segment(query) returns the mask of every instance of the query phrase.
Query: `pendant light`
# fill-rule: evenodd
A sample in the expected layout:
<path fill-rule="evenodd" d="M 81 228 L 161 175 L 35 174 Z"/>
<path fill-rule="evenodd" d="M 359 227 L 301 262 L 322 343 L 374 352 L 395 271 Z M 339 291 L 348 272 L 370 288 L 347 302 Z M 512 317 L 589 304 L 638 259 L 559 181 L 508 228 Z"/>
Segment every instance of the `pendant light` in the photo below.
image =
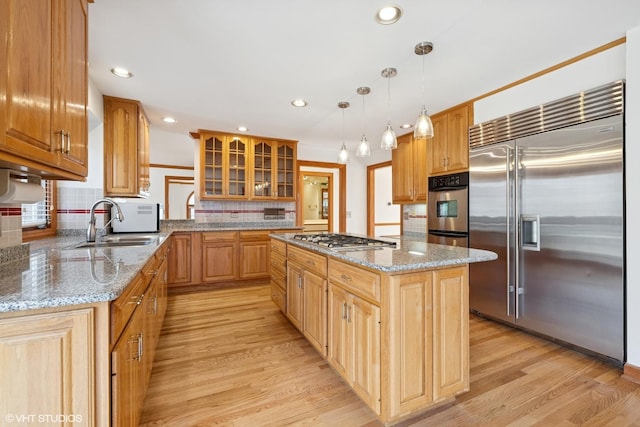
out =
<path fill-rule="evenodd" d="M 356 152 L 356 157 L 369 157 L 371 153 L 369 144 L 365 134 L 365 95 L 370 93 L 370 87 L 360 87 L 357 89 L 357 93 L 362 96 L 362 124 L 363 132 L 362 137 L 360 143 Z"/>
<path fill-rule="evenodd" d="M 398 74 L 396 68 L 384 68 L 381 73 L 382 77 L 387 78 L 388 82 L 388 121 L 387 126 L 385 130 L 382 135 L 381 142 L 381 148 L 385 150 L 391 150 L 397 148 L 397 138 L 395 133 L 391 125 L 390 116 L 390 100 L 391 96 L 390 87 L 390 79 Z"/>
<path fill-rule="evenodd" d="M 422 56 L 422 87 L 423 105 L 415 124 L 414 129 L 414 138 L 419 139 L 432 138 L 434 134 L 433 125 L 430 117 L 427 113 L 425 99 L 425 74 L 424 57 L 433 50 L 433 44 L 430 42 L 420 42 L 415 46 L 414 51 L 416 54 Z"/>
<path fill-rule="evenodd" d="M 338 163 L 345 164 L 349 162 L 348 155 L 348 151 L 345 144 L 344 135 L 344 125 L 345 121 L 344 116 L 344 110 L 350 106 L 350 102 L 343 102 L 338 102 L 338 106 L 342 111 L 342 145 L 339 151 L 338 158 Z"/>

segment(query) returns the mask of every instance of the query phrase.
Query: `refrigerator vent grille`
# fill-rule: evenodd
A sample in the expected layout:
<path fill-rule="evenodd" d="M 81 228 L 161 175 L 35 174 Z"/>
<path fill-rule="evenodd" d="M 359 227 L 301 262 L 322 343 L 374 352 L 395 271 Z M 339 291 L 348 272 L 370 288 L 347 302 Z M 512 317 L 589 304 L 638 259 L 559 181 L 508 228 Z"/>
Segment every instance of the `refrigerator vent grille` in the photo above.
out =
<path fill-rule="evenodd" d="M 623 99 L 624 91 L 624 81 L 620 80 L 586 91 L 493 120 L 473 126 L 469 130 L 469 144 L 471 148 L 492 144 L 523 137 L 593 120 L 623 113 L 624 103 Z"/>

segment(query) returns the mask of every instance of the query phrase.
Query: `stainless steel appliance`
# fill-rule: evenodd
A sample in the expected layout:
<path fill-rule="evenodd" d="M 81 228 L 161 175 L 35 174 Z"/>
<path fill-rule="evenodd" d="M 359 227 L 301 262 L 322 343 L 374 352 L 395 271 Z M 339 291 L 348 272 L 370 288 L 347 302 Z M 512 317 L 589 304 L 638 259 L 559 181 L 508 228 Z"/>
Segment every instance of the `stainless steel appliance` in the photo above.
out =
<path fill-rule="evenodd" d="M 469 176 L 468 171 L 449 175 L 429 177 L 428 186 L 428 242 L 454 246 L 468 246 L 468 190 Z"/>
<path fill-rule="evenodd" d="M 318 233 L 312 234 L 309 233 L 305 234 L 297 234 L 293 236 L 294 239 L 307 242 L 334 249 L 374 248 L 391 247 L 396 247 L 396 242 L 346 234 L 328 233 Z"/>
<path fill-rule="evenodd" d="M 159 208 L 159 204 L 155 203 L 120 202 L 119 205 L 123 213 L 125 218 L 122 222 L 118 221 L 112 221 L 111 225 L 114 233 L 141 232 L 158 232 L 160 228 Z M 112 217 L 114 216 L 115 208 L 112 208 Z"/>
<path fill-rule="evenodd" d="M 499 260 L 488 263 L 478 263 L 470 265 L 470 307 L 477 312 L 620 361 L 625 357 L 624 330 L 624 263 L 623 134 L 623 81 L 610 84 L 490 122 L 470 128 L 469 245 L 498 253 Z"/>

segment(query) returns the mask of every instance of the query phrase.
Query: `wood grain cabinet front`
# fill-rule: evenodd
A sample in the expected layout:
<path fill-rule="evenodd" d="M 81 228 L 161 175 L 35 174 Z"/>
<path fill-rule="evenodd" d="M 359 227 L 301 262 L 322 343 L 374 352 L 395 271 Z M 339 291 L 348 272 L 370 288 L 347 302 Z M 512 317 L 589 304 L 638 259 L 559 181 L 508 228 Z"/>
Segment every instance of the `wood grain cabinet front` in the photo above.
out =
<path fill-rule="evenodd" d="M 392 151 L 392 199 L 393 203 L 405 203 L 426 202 L 427 198 L 427 145 L 429 140 L 425 139 L 414 139 L 412 134 L 410 133 L 398 138 L 398 148 Z"/>
<path fill-rule="evenodd" d="M 296 327 L 306 336 L 309 341 L 322 355 L 326 355 L 327 346 L 327 260 L 325 256 L 315 254 L 295 246 L 288 245 L 287 249 L 286 308 L 286 315 Z"/>
<path fill-rule="evenodd" d="M 0 132 L 0 166 L 29 172 L 46 178 L 80 180 L 87 176 L 88 142 L 88 45 L 87 41 L 88 25 L 88 9 L 87 0 L 54 0 L 50 1 L 0 1 L 0 22 L 5 34 L 0 52 Z"/>
<path fill-rule="evenodd" d="M 432 118 L 434 130 L 434 136 L 427 145 L 428 149 L 427 157 L 428 161 L 427 169 L 429 176 L 447 173 L 458 172 L 467 170 L 469 165 L 468 135 L 469 123 L 473 123 L 473 108 L 472 104 L 465 104 L 435 115 Z"/>
<path fill-rule="evenodd" d="M 171 237 L 171 250 L 168 255 L 168 286 L 185 285 L 193 283 L 193 279 L 192 274 L 193 270 L 192 265 L 192 242 L 193 240 L 191 232 L 181 232 L 177 233 L 173 233 Z"/>
<path fill-rule="evenodd" d="M 94 308 L 80 308 L 67 311 L 0 319 L 0 376 L 1 380 L 0 393 L 0 413 L 2 413 L 2 425 L 10 425 L 11 420 L 5 417 L 8 413 L 20 416 L 57 414 L 75 416 L 75 424 L 95 425 L 103 423 L 97 419 L 96 406 L 102 404 L 96 400 L 101 398 L 96 386 L 96 333 L 98 325 Z M 47 423 L 37 419 L 26 420 L 26 424 Z M 21 423 L 18 418 L 14 423 Z"/>
<path fill-rule="evenodd" d="M 225 199 L 294 201 L 297 181 L 297 141 L 275 139 L 256 136 L 227 134 L 223 132 L 208 130 L 200 130 L 197 134 L 200 142 L 200 162 L 201 166 L 200 197 L 203 200 Z"/>
<path fill-rule="evenodd" d="M 139 101 L 106 96 L 104 96 L 104 191 L 106 196 L 115 197 L 148 197 L 150 193 L 149 164 L 149 122 Z"/>

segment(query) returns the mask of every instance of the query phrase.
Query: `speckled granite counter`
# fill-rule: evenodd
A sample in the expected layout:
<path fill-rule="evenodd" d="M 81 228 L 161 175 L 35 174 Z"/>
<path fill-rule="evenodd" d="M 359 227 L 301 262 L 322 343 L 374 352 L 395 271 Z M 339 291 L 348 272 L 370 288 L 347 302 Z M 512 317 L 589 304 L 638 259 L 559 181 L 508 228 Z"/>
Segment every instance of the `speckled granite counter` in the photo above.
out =
<path fill-rule="evenodd" d="M 142 246 L 83 248 L 71 248 L 83 240 L 83 236 L 77 235 L 45 239 L 30 243 L 30 256 L 2 264 L 0 270 L 0 312 L 56 307 L 114 300 L 119 296 L 158 248 L 168 237 L 171 233 L 158 233 L 156 241 Z"/>
<path fill-rule="evenodd" d="M 232 223 L 224 222 L 202 223 L 191 220 L 161 220 L 161 231 L 231 231 L 254 230 L 274 230 L 297 229 L 302 230 L 302 227 L 298 227 L 292 221 L 268 220 L 257 222 L 242 222 Z"/>
<path fill-rule="evenodd" d="M 493 260 L 497 259 L 497 254 L 489 251 L 469 248 L 440 245 L 426 242 L 422 239 L 411 237 L 386 237 L 380 239 L 396 242 L 396 248 L 383 247 L 351 249 L 331 249 L 315 244 L 293 239 L 294 233 L 286 234 L 273 234 L 272 237 L 303 248 L 309 249 L 322 254 L 373 269 L 388 273 L 418 271 L 442 267 L 446 267 Z"/>

